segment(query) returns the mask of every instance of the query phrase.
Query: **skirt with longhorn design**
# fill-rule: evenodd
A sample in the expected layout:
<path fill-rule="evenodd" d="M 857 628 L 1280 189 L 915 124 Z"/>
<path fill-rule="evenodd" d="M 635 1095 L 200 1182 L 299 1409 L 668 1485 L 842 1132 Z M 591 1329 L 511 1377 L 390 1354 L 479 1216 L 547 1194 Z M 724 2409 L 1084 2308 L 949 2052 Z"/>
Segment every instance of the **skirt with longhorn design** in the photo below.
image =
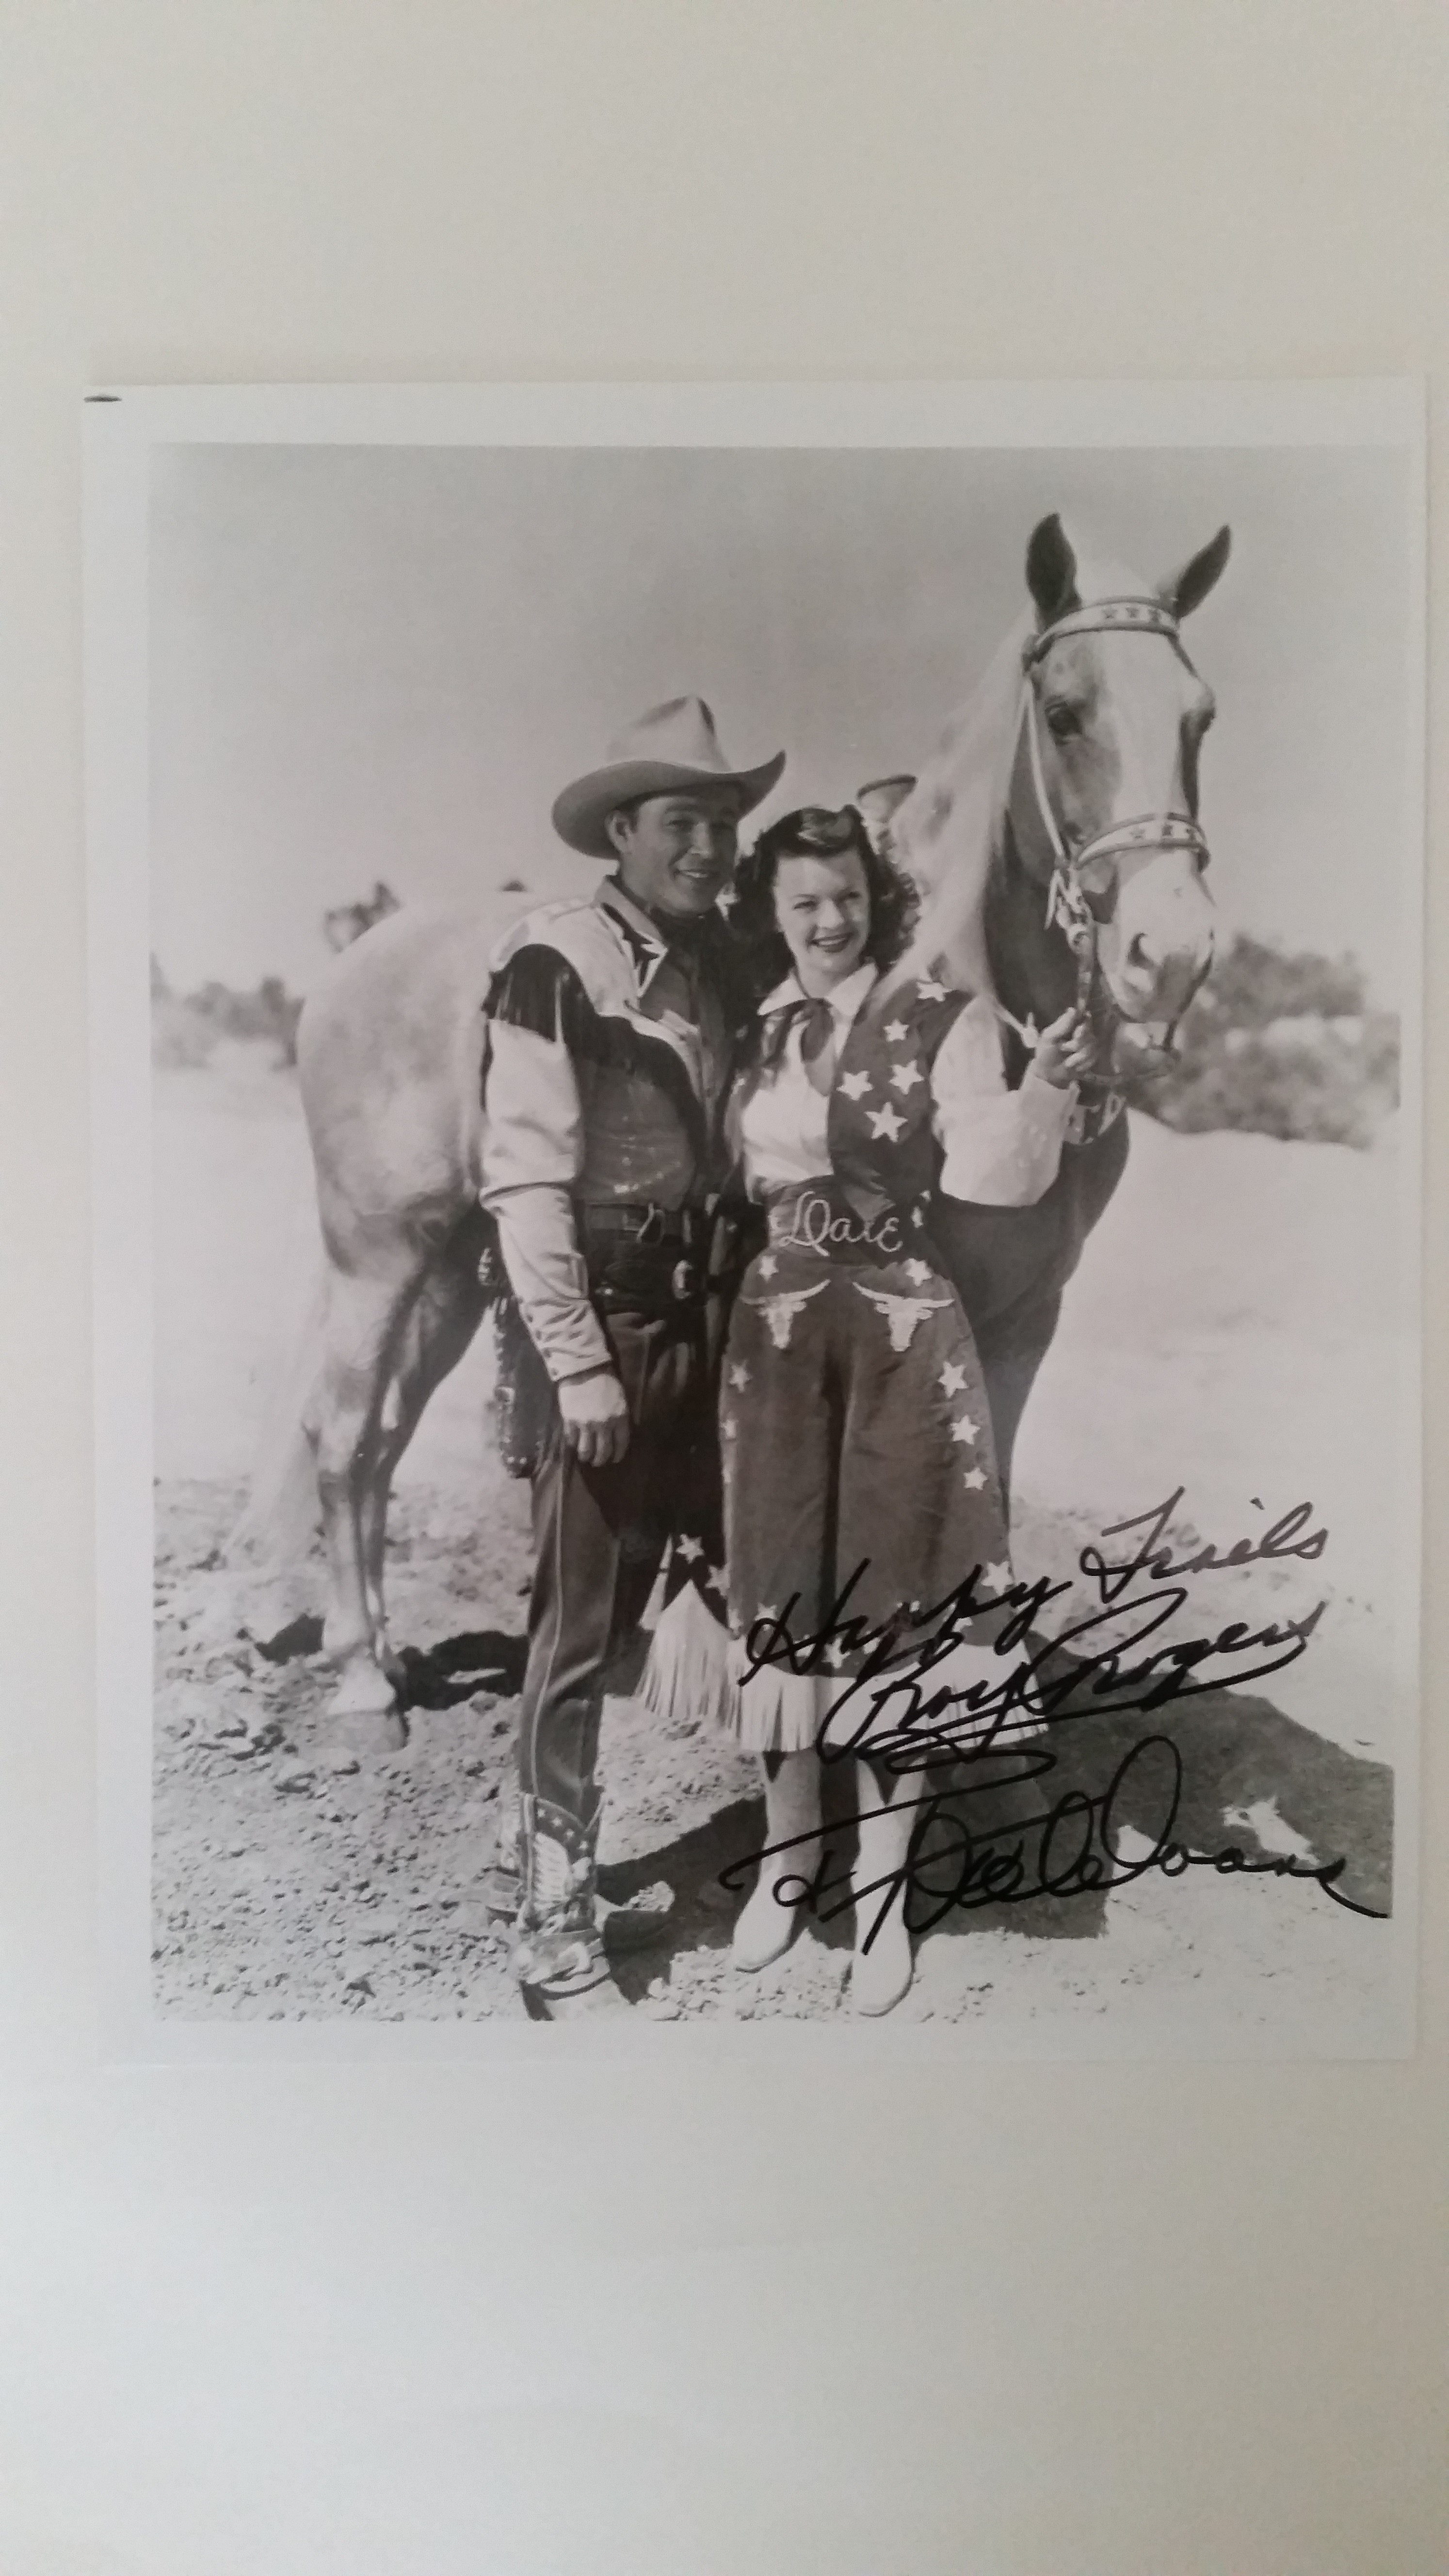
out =
<path fill-rule="evenodd" d="M 960 1602 L 996 1598 L 1011 1584 L 1007 1531 L 981 1371 L 965 1313 L 915 1210 L 862 1208 L 828 1177 L 774 1193 L 768 1203 L 769 1241 L 745 1273 L 731 1318 L 721 1397 L 730 1677 L 727 1723 L 747 1749 L 790 1752 L 818 1743 L 824 1718 L 845 1685 L 895 1640 L 894 1669 L 910 1670 L 913 1651 L 950 1629 L 969 1640 L 971 1619 L 958 1620 Z M 879 1682 L 839 1711 L 844 1732 L 866 1740 L 866 1712 Z"/>

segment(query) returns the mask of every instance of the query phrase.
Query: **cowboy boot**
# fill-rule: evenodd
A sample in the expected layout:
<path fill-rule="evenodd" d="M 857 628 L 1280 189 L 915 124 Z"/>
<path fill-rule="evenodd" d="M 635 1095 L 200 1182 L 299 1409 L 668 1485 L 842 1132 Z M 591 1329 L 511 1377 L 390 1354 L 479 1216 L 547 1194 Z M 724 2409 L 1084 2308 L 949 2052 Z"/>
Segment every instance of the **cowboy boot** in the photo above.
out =
<path fill-rule="evenodd" d="M 656 1945 L 670 1931 L 674 1904 L 674 1890 L 663 1880 L 612 1898 L 611 1887 L 622 1887 L 638 1873 L 630 1864 L 616 1864 L 611 1868 L 595 1863 L 594 1878 L 597 1916 L 607 1950 L 616 1956 L 637 1952 Z M 519 1797 L 515 1793 L 500 1801 L 494 1855 L 483 1877 L 483 1900 L 490 1918 L 501 1926 L 518 1924 L 523 1889 L 522 1822 Z"/>
<path fill-rule="evenodd" d="M 608 1981 L 610 1973 L 596 1911 L 593 1835 L 564 1810 L 527 1793 L 520 1799 L 522 1879 L 512 1967 L 520 1983 L 547 1996 L 576 1995 Z"/>
<path fill-rule="evenodd" d="M 760 1863 L 756 1885 L 737 1920 L 731 1942 L 731 1955 L 734 1966 L 753 1973 L 779 1958 L 793 1941 L 818 1861 L 819 1841 L 800 1838 L 818 1836 L 821 1823 L 821 1769 L 818 1754 L 813 1750 L 763 1757 L 767 1845 L 790 1844 L 786 1850 L 769 1850 Z M 784 1893 L 793 1881 L 799 1892 Z"/>
<path fill-rule="evenodd" d="M 875 2017 L 891 2010 L 907 1992 L 913 1976 L 912 1944 L 905 1919 L 905 1890 L 901 1882 L 917 1811 L 919 1781 L 909 1772 L 882 1785 L 878 1770 L 863 1760 L 857 1763 L 859 1822 L 857 1859 L 851 1874 L 855 1894 L 856 1936 L 850 1983 L 850 2005 L 856 2013 Z"/>

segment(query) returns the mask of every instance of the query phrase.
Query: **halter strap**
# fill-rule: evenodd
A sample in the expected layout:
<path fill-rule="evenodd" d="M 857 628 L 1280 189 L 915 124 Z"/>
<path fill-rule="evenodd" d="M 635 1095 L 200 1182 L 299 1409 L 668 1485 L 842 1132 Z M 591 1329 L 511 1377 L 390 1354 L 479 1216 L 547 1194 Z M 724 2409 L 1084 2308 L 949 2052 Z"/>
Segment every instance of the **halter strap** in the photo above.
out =
<path fill-rule="evenodd" d="M 1156 602 L 1123 600 L 1096 603 L 1057 622 L 1024 651 L 1019 723 L 1026 733 L 1033 795 L 1054 856 L 1047 896 L 1045 924 L 1062 930 L 1076 960 L 1078 1009 L 1091 1012 L 1098 979 L 1098 921 L 1083 884 L 1083 873 L 1095 860 L 1142 861 L 1169 849 L 1185 850 L 1205 864 L 1210 854 L 1206 836 L 1193 818 L 1164 812 L 1122 819 L 1074 851 L 1068 848 L 1047 790 L 1042 765 L 1036 698 L 1031 682 L 1031 670 L 1045 648 L 1064 634 L 1111 629 L 1177 635 L 1177 620 Z M 1087 1077 L 1103 1088 L 1102 1124 L 1110 1123 L 1124 1104 L 1107 1077 Z M 998 1008 L 1030 1049 L 1027 1030 Z"/>
<path fill-rule="evenodd" d="M 1035 698 L 1028 674 L 1044 649 L 1063 635 L 1128 624 L 1128 611 L 1137 630 L 1178 637 L 1177 619 L 1158 603 L 1142 600 L 1108 600 L 1073 613 L 1042 633 L 1024 653 L 1020 720 L 1027 732 L 1033 789 L 1040 815 L 1050 841 L 1055 862 L 1047 912 L 1048 923 L 1058 919 L 1070 932 L 1089 911 L 1080 883 L 1083 871 L 1095 861 L 1107 858 L 1143 858 L 1172 848 L 1190 852 L 1205 864 L 1210 854 L 1206 836 L 1193 818 L 1164 812 L 1122 819 L 1072 852 L 1068 850 L 1046 788 L 1042 766 Z"/>
<path fill-rule="evenodd" d="M 1023 649 L 1023 667 L 1029 671 L 1055 642 L 1074 635 L 1104 631 L 1145 633 L 1164 636 L 1176 643 L 1180 637 L 1179 622 L 1174 612 L 1155 599 L 1124 596 L 1091 603 L 1065 615 L 1027 641 Z"/>
<path fill-rule="evenodd" d="M 1072 853 L 1067 863 L 1079 873 L 1098 859 L 1145 857 L 1173 849 L 1189 852 L 1205 862 L 1210 854 L 1207 838 L 1197 823 L 1189 817 L 1165 813 L 1131 818 L 1108 829 Z"/>

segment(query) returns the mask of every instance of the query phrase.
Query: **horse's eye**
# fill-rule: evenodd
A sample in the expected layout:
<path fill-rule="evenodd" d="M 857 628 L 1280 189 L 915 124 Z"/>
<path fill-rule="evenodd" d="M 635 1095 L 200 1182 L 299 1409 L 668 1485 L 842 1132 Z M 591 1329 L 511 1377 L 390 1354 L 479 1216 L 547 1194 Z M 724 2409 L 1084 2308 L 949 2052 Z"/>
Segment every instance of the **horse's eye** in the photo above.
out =
<path fill-rule="evenodd" d="M 1062 702 L 1054 702 L 1046 709 L 1046 722 L 1051 733 L 1056 740 L 1063 741 L 1070 738 L 1080 730 L 1078 717 L 1074 709 Z"/>

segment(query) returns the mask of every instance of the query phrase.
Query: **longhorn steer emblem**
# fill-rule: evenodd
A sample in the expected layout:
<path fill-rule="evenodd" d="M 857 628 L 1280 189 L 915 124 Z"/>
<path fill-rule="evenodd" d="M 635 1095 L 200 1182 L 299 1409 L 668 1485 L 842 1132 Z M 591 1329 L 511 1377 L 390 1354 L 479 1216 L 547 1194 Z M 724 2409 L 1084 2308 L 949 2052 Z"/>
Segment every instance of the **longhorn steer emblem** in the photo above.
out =
<path fill-rule="evenodd" d="M 821 1293 L 829 1283 L 824 1281 L 805 1291 L 783 1293 L 764 1299 L 749 1299 L 742 1301 L 755 1307 L 764 1314 L 775 1347 L 782 1350 L 789 1347 L 792 1328 L 797 1315 L 812 1298 Z"/>
<path fill-rule="evenodd" d="M 857 1280 L 857 1291 L 872 1303 L 887 1322 L 892 1350 L 902 1353 L 908 1348 L 916 1330 L 929 1313 L 949 1306 L 951 1300 L 909 1297 L 874 1289 Z"/>

